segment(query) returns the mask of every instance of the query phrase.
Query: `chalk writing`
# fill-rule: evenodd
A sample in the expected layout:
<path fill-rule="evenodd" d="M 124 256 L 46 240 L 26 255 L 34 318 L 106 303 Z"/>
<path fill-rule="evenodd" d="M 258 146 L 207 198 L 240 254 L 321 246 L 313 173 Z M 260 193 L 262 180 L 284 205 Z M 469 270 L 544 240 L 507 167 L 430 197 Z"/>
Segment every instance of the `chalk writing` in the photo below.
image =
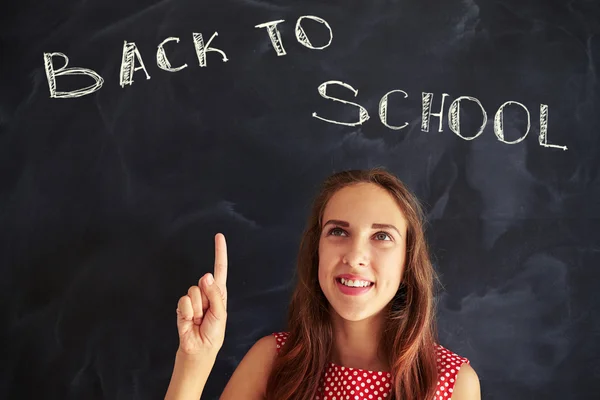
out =
<path fill-rule="evenodd" d="M 448 125 L 451 131 L 464 140 L 473 140 L 480 136 L 484 131 L 487 125 L 488 115 L 482 104 L 477 98 L 469 96 L 460 96 L 451 103 L 448 112 Z M 499 107 L 495 115 L 493 127 L 494 132 L 499 141 L 508 144 L 515 144 L 523 141 L 528 134 L 531 126 L 530 113 L 526 106 L 516 101 L 507 101 Z M 339 81 L 327 81 L 318 86 L 319 93 L 323 98 L 356 107 L 358 114 L 358 119 L 353 122 L 346 122 L 325 118 L 313 112 L 312 116 L 328 123 L 351 126 L 363 125 L 370 118 L 367 109 L 356 102 L 352 102 L 328 95 L 326 91 L 329 85 L 338 85 L 348 89 L 357 97 L 359 91 L 347 83 Z M 504 134 L 503 120 L 504 108 L 512 105 L 520 106 L 525 112 L 527 117 L 527 127 L 525 133 L 518 139 L 511 141 L 506 140 Z M 470 136 L 462 132 L 460 126 L 461 105 L 462 101 L 471 101 L 478 105 L 482 115 L 482 123 L 478 131 Z M 442 94 L 440 113 L 431 113 L 433 94 L 423 92 L 422 96 L 421 131 L 429 132 L 430 121 L 432 116 L 440 118 L 438 132 L 443 132 L 442 122 L 444 115 L 444 101 L 449 95 L 445 93 Z M 388 99 L 390 94 L 395 92 L 402 93 L 404 98 L 408 98 L 408 93 L 402 90 L 396 89 L 384 94 L 379 103 L 379 114 L 381 122 L 387 127 L 394 130 L 399 130 L 407 127 L 408 122 L 401 126 L 392 126 L 387 123 L 388 107 Z M 540 107 L 540 129 L 539 142 L 541 146 L 567 150 L 566 146 L 550 144 L 547 143 L 548 106 L 543 104 Z"/>
<path fill-rule="evenodd" d="M 68 68 L 67 67 L 69 60 L 65 54 L 58 52 L 52 53 L 44 53 L 44 64 L 51 98 L 74 98 L 84 96 L 92 93 L 98 90 L 102 87 L 104 80 L 98 73 L 90 69 L 76 67 Z M 67 92 L 57 91 L 56 84 L 56 78 L 65 75 L 85 75 L 95 79 L 95 84 L 82 88 Z M 54 68 L 52 59 L 56 56 L 62 57 L 65 61 L 64 66 L 57 69 Z"/>
<path fill-rule="evenodd" d="M 172 72 L 176 72 L 181 70 L 187 67 L 189 65 L 185 64 L 176 68 L 172 68 L 170 63 L 165 53 L 164 46 L 167 42 L 172 41 L 176 41 L 177 44 L 181 40 L 177 37 L 169 37 L 159 44 L 156 56 L 157 62 L 158 67 L 166 71 Z"/>
<path fill-rule="evenodd" d="M 43 53 L 46 74 L 51 98 L 76 98 L 91 94 L 101 89 L 104 81 L 98 73 L 88 68 L 75 67 L 67 68 L 70 59 L 64 54 L 59 52 Z M 463 140 L 472 141 L 482 135 L 487 125 L 488 115 L 482 104 L 477 98 L 469 96 L 460 96 L 451 103 L 448 110 L 448 126 L 451 131 Z M 497 109 L 493 122 L 493 132 L 500 142 L 507 144 L 516 144 L 521 142 L 528 136 L 531 126 L 531 114 L 525 105 L 516 101 L 507 101 Z M 297 42 L 303 46 L 312 50 L 323 50 L 330 46 L 333 40 L 333 30 L 327 21 L 319 17 L 311 15 L 303 15 L 298 18 L 295 25 L 294 32 Z M 320 96 L 326 99 L 356 108 L 357 114 L 355 121 L 346 122 L 324 117 L 316 112 L 311 113 L 313 117 L 328 123 L 349 126 L 357 126 L 366 123 L 370 118 L 368 110 L 357 102 L 338 98 L 328 94 L 327 90 L 332 84 L 350 90 L 355 100 L 358 96 L 358 90 L 346 83 L 336 80 L 329 80 L 318 85 L 317 90 Z M 133 78 L 136 71 L 143 70 L 148 81 L 150 76 L 135 42 L 124 41 L 119 77 L 120 87 L 131 86 L 134 82 Z M 527 124 L 525 132 L 517 139 L 510 141 L 506 139 L 504 125 L 504 111 L 506 107 L 519 107 L 525 112 Z M 429 133 L 432 116 L 439 118 L 438 132 L 442 132 L 446 97 L 450 95 L 442 92 L 440 112 L 432 112 L 433 93 L 422 92 L 421 97 L 421 131 Z M 200 68 L 207 67 L 207 54 L 212 52 L 220 54 L 223 63 L 229 60 L 224 50 L 212 46 L 212 42 L 219 34 L 215 31 L 205 44 L 202 33 L 193 33 L 192 37 L 195 51 Z M 466 101 L 477 104 L 481 113 L 482 123 L 478 130 L 472 134 L 461 131 L 461 104 Z M 277 27 L 286 20 L 274 20 L 255 25 L 254 28 L 265 29 L 277 56 L 283 56 L 287 54 L 283 44 L 282 35 Z M 380 122 L 389 129 L 401 130 L 409 126 L 408 121 L 399 126 L 392 125 L 388 122 L 390 95 L 397 93 L 402 94 L 405 100 L 409 95 L 404 90 L 394 89 L 384 94 L 380 100 L 378 110 Z M 57 91 L 57 77 L 85 75 L 95 80 L 94 84 L 71 91 Z M 162 70 L 169 72 L 177 72 L 189 66 L 185 64 L 178 67 L 172 67 L 165 50 L 165 45 L 170 42 L 180 43 L 179 37 L 168 37 L 158 45 L 156 55 L 156 65 Z M 324 26 L 329 33 L 328 42 L 316 46 L 309 38 L 302 25 L 304 20 L 312 20 Z M 548 123 L 549 107 L 545 104 L 540 104 L 539 127 L 539 144 L 544 147 L 567 150 L 567 146 L 548 144 Z M 65 64 L 57 69 L 54 65 L 55 56 L 64 58 Z"/>

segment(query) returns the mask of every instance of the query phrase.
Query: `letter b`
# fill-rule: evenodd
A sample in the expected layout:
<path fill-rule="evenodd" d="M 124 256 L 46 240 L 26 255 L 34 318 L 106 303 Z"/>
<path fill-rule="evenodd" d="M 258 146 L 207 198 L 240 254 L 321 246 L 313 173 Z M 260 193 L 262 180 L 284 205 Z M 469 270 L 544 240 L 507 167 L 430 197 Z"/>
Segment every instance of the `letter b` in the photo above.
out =
<path fill-rule="evenodd" d="M 98 90 L 102 87 L 104 80 L 98 73 L 90 69 L 74 67 L 68 68 L 67 67 L 69 60 L 67 56 L 62 53 L 57 52 L 53 53 L 44 53 L 44 64 L 50 92 L 50 98 L 74 98 L 84 96 L 92 93 Z M 57 91 L 56 84 L 56 78 L 63 75 L 86 75 L 91 77 L 95 80 L 95 84 L 83 88 L 65 92 Z M 59 56 L 65 59 L 65 63 L 63 67 L 56 69 L 53 67 L 52 57 Z"/>

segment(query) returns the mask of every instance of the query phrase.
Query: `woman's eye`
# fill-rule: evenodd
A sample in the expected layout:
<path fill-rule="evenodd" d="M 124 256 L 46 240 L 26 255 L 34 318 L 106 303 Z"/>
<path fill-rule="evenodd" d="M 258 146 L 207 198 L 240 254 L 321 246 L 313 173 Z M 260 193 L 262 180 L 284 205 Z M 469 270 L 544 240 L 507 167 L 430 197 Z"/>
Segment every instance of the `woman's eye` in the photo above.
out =
<path fill-rule="evenodd" d="M 380 232 L 375 235 L 375 237 L 379 240 L 385 241 L 388 240 L 392 240 L 391 236 L 388 234 L 384 232 Z"/>
<path fill-rule="evenodd" d="M 345 232 L 341 228 L 335 227 L 337 228 L 333 228 L 329 231 L 329 235 L 338 236 L 340 236 L 344 234 Z"/>

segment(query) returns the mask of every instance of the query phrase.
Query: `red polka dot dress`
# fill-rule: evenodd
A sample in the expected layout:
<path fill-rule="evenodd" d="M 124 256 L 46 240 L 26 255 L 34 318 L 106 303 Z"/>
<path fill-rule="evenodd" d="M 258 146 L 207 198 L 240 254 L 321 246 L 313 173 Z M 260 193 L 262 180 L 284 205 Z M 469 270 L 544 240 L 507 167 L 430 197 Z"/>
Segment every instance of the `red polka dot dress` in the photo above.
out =
<path fill-rule="evenodd" d="M 389 397 L 392 390 L 393 384 L 390 373 L 386 372 L 365 370 L 340 366 L 331 362 L 327 366 L 314 400 L 384 400 Z M 438 378 L 436 392 L 434 400 L 450 400 L 457 375 L 462 364 L 469 363 L 469 360 L 449 351 L 440 345 L 436 345 Z M 288 336 L 287 332 L 273 333 L 277 341 L 277 352 L 284 345 Z"/>

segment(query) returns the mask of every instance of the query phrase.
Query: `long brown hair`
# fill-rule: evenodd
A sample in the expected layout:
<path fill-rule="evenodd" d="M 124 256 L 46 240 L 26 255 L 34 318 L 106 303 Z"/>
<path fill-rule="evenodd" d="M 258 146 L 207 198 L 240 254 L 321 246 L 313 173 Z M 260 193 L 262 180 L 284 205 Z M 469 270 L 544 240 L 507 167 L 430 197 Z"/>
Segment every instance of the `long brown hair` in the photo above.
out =
<path fill-rule="evenodd" d="M 289 335 L 274 364 L 267 383 L 266 396 L 267 400 L 287 400 L 291 399 L 308 400 L 314 397 L 331 355 L 333 335 L 328 302 L 320 287 L 318 280 L 318 249 L 321 232 L 321 222 L 326 204 L 336 191 L 347 186 L 359 183 L 373 183 L 386 190 L 395 198 L 408 223 L 406 245 L 406 263 L 399 289 L 391 303 L 380 342 L 381 349 L 390 356 L 391 373 L 394 386 L 390 399 L 433 399 L 437 378 L 435 347 L 437 341 L 434 324 L 433 286 L 435 275 L 429 256 L 424 230 L 424 215 L 419 201 L 397 177 L 382 168 L 367 169 L 338 172 L 326 179 L 314 201 L 307 225 L 302 237 L 297 262 L 297 282 L 288 311 L 288 327 Z"/>

